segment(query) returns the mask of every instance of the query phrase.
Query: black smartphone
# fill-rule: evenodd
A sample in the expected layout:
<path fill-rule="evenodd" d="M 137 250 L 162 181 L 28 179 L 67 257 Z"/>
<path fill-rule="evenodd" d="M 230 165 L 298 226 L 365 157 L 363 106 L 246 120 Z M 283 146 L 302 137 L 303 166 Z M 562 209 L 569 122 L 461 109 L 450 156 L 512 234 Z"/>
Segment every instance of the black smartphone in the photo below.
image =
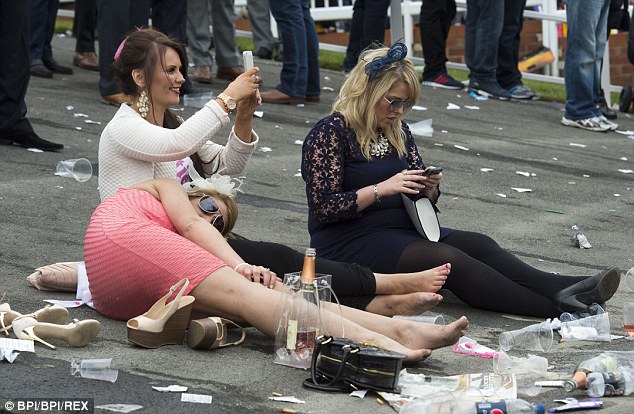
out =
<path fill-rule="evenodd" d="M 424 171 L 422 174 L 422 175 L 427 176 L 437 174 L 443 171 L 443 168 L 441 167 L 435 167 Z"/>

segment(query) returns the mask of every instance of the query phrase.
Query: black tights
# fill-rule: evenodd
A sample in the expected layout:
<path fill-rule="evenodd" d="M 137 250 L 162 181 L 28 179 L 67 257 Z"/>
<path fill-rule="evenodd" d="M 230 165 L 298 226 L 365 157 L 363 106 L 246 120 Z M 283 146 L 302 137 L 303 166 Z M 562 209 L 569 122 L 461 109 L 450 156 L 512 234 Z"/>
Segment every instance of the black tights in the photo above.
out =
<path fill-rule="evenodd" d="M 334 261 L 317 257 L 315 264 L 316 273 L 332 275 L 332 288 L 342 305 L 364 310 L 374 297 L 376 290 L 376 282 L 373 272 L 368 268 L 355 264 Z M 229 244 L 242 259 L 249 263 L 266 267 L 276 273 L 278 277 L 283 278 L 285 273 L 297 272 L 301 270 L 303 265 L 304 254 L 286 246 L 277 243 L 254 241 L 243 239 L 228 239 Z"/>
<path fill-rule="evenodd" d="M 440 242 L 431 242 L 423 239 L 411 243 L 402 253 L 394 272 L 409 272 L 432 268 L 450 262 L 451 271 L 443 287 L 455 294 L 459 299 L 473 307 L 492 311 L 539 317 L 555 317 L 561 314 L 552 300 L 558 291 L 584 279 L 578 277 L 557 275 L 539 270 L 528 265 L 501 247 L 491 238 L 483 234 L 456 230 Z"/>

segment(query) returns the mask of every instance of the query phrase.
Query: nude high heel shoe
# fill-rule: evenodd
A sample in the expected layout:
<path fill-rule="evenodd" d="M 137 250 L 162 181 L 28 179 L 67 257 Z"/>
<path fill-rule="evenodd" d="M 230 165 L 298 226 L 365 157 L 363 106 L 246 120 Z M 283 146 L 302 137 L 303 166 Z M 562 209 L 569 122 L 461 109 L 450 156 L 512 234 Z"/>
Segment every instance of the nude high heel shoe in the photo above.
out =
<path fill-rule="evenodd" d="M 179 282 L 170 288 L 169 292 L 155 303 L 148 311 L 141 315 L 131 319 L 127 323 L 129 341 L 145 348 L 156 348 L 163 345 L 174 344 L 181 344 L 183 340 L 195 298 L 192 296 L 182 296 L 189 283 L 188 279 L 184 279 Z M 180 290 L 174 300 L 169 303 L 166 302 L 180 286 Z"/>
<path fill-rule="evenodd" d="M 9 337 L 9 330 L 12 326 L 12 322 L 18 317 L 29 316 L 40 322 L 46 322 L 56 324 L 64 324 L 68 319 L 69 314 L 67 309 L 58 305 L 48 305 L 41 309 L 30 314 L 23 315 L 18 312 L 11 310 L 8 303 L 2 303 L 0 306 L 0 332 L 4 332 Z"/>
<path fill-rule="evenodd" d="M 0 332 L 4 332 L 6 336 L 9 336 L 9 330 L 12 326 L 12 322 L 18 317 L 22 315 L 16 311 L 12 311 L 8 303 L 0 303 Z"/>
<path fill-rule="evenodd" d="M 17 318 L 13 322 L 13 331 L 17 338 L 25 340 L 31 340 L 39 342 L 53 349 L 57 348 L 43 339 L 51 338 L 58 339 L 66 342 L 70 345 L 77 347 L 84 347 L 97 336 L 100 330 L 100 321 L 90 319 L 81 321 L 76 320 L 66 325 L 62 325 L 45 322 L 39 322 L 34 318 L 30 316 L 22 316 Z"/>

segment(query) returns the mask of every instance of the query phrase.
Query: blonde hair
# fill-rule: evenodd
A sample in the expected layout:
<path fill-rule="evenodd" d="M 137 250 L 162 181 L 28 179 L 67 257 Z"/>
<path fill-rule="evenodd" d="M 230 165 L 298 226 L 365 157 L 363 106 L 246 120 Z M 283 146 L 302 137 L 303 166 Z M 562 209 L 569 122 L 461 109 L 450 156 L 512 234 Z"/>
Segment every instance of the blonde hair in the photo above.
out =
<path fill-rule="evenodd" d="M 201 197 L 205 195 L 209 195 L 215 199 L 224 203 L 226 207 L 227 213 L 223 215 L 224 223 L 223 236 L 228 236 L 237 221 L 238 215 L 238 208 L 236 202 L 230 195 L 209 189 L 199 189 L 192 191 L 188 191 L 187 194 L 190 198 L 197 197 Z"/>
<path fill-rule="evenodd" d="M 419 80 L 412 62 L 406 59 L 394 62 L 371 79 L 365 72 L 366 66 L 376 57 L 385 55 L 389 48 L 383 47 L 377 49 L 367 50 L 361 53 L 357 64 L 350 73 L 343 85 L 336 100 L 333 105 L 332 112 L 340 112 L 344 115 L 347 125 L 355 131 L 357 141 L 360 146 L 362 154 L 370 160 L 370 144 L 378 141 L 375 129 L 377 121 L 375 108 L 390 90 L 398 84 L 403 83 L 407 85 L 409 90 L 408 99 L 412 102 L 417 102 L 420 94 Z M 406 152 L 404 133 L 401 126 L 401 119 L 409 112 L 409 108 L 404 108 L 403 115 L 399 116 L 383 133 L 401 157 Z"/>

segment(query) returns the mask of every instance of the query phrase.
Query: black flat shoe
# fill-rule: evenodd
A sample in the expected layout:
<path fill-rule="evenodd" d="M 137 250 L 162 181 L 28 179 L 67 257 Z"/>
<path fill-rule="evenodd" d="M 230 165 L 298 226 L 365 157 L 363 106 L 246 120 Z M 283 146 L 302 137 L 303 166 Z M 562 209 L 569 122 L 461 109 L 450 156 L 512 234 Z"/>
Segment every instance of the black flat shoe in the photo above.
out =
<path fill-rule="evenodd" d="M 47 78 L 49 79 L 53 77 L 53 72 L 48 69 L 44 64 L 38 63 L 40 64 L 35 64 L 30 66 L 30 72 L 31 76 L 33 76 L 43 78 Z"/>
<path fill-rule="evenodd" d="M 620 282 L 621 272 L 619 268 L 615 266 L 610 268 L 605 269 L 594 276 L 589 277 L 566 288 L 557 293 L 554 298 L 557 308 L 563 312 L 584 312 L 592 303 L 603 304 L 612 297 L 617 290 Z"/>
<path fill-rule="evenodd" d="M 26 148 L 34 148 L 39 149 L 43 151 L 56 151 L 60 150 L 65 147 L 61 144 L 54 143 L 43 139 L 33 132 L 32 133 L 28 133 L 4 138 L 0 138 L 0 145 L 17 145 Z"/>
<path fill-rule="evenodd" d="M 73 69 L 70 67 L 64 66 L 59 64 L 56 60 L 52 59 L 53 60 L 45 60 L 44 59 L 43 64 L 47 69 L 53 73 L 58 74 L 66 74 L 68 75 L 73 74 Z"/>

